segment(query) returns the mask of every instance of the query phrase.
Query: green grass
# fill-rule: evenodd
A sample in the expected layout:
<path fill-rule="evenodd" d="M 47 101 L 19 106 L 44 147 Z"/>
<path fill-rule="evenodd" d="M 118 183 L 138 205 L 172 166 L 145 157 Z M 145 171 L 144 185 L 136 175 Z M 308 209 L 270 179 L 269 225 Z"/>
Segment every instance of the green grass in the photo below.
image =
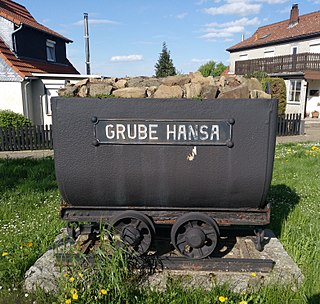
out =
<path fill-rule="evenodd" d="M 62 276 L 60 292 L 56 295 L 47 295 L 40 291 L 30 294 L 22 290 L 23 274 L 47 249 L 64 224 L 58 217 L 59 201 L 59 194 L 55 180 L 53 160 L 49 158 L 36 160 L 28 159 L 0 159 L 0 304 L 9 303 L 63 303 L 72 298 L 71 289 L 75 288 L 79 294 L 79 298 L 71 303 L 221 303 L 221 296 L 227 298 L 226 303 L 311 303 L 320 303 L 320 165 L 320 144 L 293 144 L 291 145 L 277 145 L 272 185 L 269 193 L 272 209 L 270 228 L 275 232 L 290 255 L 303 271 L 305 280 L 301 287 L 294 291 L 290 286 L 270 286 L 260 289 L 258 293 L 234 294 L 225 286 L 206 291 L 199 289 L 190 289 L 181 282 L 173 281 L 169 284 L 166 292 L 159 292 L 148 289 L 139 289 L 135 276 L 128 270 L 125 258 L 121 253 L 117 253 L 113 259 L 108 260 L 101 251 L 99 265 L 95 270 L 86 268 L 75 268 L 66 277 Z M 85 277 L 85 282 L 79 277 L 79 273 Z M 106 296 L 100 291 L 104 289 L 108 292 Z M 90 286 L 80 284 L 91 281 Z M 69 281 L 70 276 L 75 278 L 74 282 Z"/>

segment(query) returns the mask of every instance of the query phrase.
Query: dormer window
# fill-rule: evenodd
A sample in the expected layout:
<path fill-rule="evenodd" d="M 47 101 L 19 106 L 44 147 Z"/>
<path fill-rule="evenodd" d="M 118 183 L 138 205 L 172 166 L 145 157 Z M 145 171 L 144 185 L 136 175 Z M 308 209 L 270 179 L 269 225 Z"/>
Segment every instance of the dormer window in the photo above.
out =
<path fill-rule="evenodd" d="M 46 49 L 47 57 L 47 61 L 55 62 L 56 60 L 55 48 L 56 42 L 51 40 L 47 40 L 46 43 Z"/>

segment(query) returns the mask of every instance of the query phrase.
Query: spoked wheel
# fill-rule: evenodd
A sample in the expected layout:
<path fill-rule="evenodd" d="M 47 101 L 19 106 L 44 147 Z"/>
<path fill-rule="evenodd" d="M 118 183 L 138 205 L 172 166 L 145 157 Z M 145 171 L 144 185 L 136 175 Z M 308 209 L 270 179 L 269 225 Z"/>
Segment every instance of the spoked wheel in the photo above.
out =
<path fill-rule="evenodd" d="M 147 252 L 151 244 L 155 229 L 151 219 L 144 214 L 140 212 L 134 211 L 126 211 L 115 217 L 112 223 L 115 233 L 120 235 L 121 240 L 128 244 L 140 255 L 141 255 Z"/>
<path fill-rule="evenodd" d="M 217 244 L 219 232 L 218 226 L 214 220 L 208 216 L 204 214 L 195 212 L 196 213 L 188 213 L 180 217 L 173 226 L 171 232 L 171 241 L 173 245 L 180 253 L 189 258 L 194 258 L 199 259 L 204 258 L 210 255 L 214 250 Z"/>

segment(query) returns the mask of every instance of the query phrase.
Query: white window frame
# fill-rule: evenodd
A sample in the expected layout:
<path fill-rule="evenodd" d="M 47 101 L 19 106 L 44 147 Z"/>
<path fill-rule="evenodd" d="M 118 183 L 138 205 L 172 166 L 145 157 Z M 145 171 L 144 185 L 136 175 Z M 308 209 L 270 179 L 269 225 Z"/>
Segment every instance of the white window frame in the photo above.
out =
<path fill-rule="evenodd" d="M 289 81 L 288 96 L 287 101 L 288 99 L 288 103 L 295 104 L 299 104 L 301 103 L 301 99 L 302 87 L 303 79 L 290 79 Z M 296 88 L 298 87 L 297 84 L 300 83 L 300 90 Z M 299 96 L 299 99 L 296 97 Z M 291 97 L 294 96 L 294 98 Z"/>
<path fill-rule="evenodd" d="M 46 44 L 46 49 L 47 61 L 54 62 L 56 62 L 56 42 L 51 40 L 47 39 Z"/>

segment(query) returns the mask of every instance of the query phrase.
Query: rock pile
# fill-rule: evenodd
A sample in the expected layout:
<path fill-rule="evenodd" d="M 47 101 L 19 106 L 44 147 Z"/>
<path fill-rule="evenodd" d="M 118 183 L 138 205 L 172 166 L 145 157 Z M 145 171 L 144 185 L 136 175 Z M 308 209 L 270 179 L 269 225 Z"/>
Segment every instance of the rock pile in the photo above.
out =
<path fill-rule="evenodd" d="M 103 78 L 99 79 L 91 78 L 82 80 L 75 84 L 68 84 L 63 88 L 59 90 L 59 96 L 78 97 L 104 97 L 139 98 L 199 98 L 203 99 L 228 98 L 271 98 L 271 96 L 263 91 L 260 82 L 254 78 L 247 78 L 240 76 L 203 77 L 200 72 L 183 75 L 170 76 L 165 78 L 145 77 L 121 78 Z"/>

